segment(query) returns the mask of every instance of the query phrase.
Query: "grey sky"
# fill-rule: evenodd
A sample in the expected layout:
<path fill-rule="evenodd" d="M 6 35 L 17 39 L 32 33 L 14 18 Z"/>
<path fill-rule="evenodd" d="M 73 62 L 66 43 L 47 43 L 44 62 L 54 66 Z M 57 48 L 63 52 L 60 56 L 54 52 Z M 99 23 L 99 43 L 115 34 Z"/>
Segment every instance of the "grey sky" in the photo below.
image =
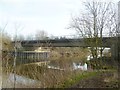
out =
<path fill-rule="evenodd" d="M 68 26 L 70 22 L 71 16 L 71 14 L 74 15 L 79 13 L 82 12 L 82 8 L 83 8 L 81 0 L 0 0 L 0 22 L 1 20 L 0 25 L 2 27 L 8 22 L 7 28 L 6 29 L 9 34 L 14 35 L 15 33 L 15 24 L 19 24 L 20 27 L 18 31 L 21 34 L 26 35 L 30 34 L 34 34 L 36 30 L 44 30 L 48 32 L 48 34 L 52 34 L 57 36 L 58 35 L 65 35 L 74 34 L 75 32 L 71 30 L 65 28 L 69 27 Z M 116 0 L 115 0 L 113 1 L 118 1 Z"/>

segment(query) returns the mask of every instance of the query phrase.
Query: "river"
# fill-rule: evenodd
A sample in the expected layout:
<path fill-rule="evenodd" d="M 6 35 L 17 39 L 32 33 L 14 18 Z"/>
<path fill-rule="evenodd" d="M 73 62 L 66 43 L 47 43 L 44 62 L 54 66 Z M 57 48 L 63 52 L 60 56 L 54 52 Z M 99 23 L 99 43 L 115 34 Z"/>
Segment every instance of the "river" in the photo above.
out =
<path fill-rule="evenodd" d="M 2 76 L 2 88 L 15 88 L 13 87 L 18 88 L 37 88 L 38 87 L 39 89 L 40 85 L 41 82 L 37 80 L 29 79 L 31 78 L 26 78 L 25 76 L 21 76 L 16 74 L 11 73 L 9 74 L 5 74 L 5 72 Z M 14 77 L 15 74 L 15 79 Z M 14 83 L 15 83 L 15 84 L 14 85 Z"/>

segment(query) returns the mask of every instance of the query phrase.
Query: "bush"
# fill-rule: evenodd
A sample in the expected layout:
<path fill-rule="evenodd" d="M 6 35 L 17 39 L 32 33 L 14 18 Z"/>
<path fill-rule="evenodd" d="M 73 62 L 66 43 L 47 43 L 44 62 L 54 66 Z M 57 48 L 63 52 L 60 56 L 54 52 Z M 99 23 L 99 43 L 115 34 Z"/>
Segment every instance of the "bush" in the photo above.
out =
<path fill-rule="evenodd" d="M 99 58 L 96 60 L 93 59 L 87 62 L 89 67 L 90 65 L 92 69 L 113 69 L 118 67 L 116 66 L 118 66 L 116 61 L 113 60 L 109 57 L 101 57 L 103 58 Z"/>

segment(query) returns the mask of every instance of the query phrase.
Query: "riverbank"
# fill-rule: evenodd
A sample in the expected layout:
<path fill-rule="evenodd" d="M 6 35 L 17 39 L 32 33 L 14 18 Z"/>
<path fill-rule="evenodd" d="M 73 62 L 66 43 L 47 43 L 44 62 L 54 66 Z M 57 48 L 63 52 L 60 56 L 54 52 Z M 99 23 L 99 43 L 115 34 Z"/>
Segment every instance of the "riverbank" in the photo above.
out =
<path fill-rule="evenodd" d="M 28 78 L 23 76 L 17 75 L 16 76 L 16 81 L 15 88 L 44 88 L 42 87 L 47 88 L 118 88 L 118 74 L 117 70 L 101 70 L 87 71 L 83 71 L 79 70 L 72 72 L 62 71 L 56 70 L 52 70 L 48 69 L 50 70 L 44 70 L 46 71 L 45 76 L 44 74 L 40 81 L 44 82 L 45 83 L 45 87 L 43 84 L 44 83 L 36 83 L 38 80 Z M 9 73 L 8 75 L 4 73 L 1 74 L 3 74 L 2 79 L 2 88 L 14 88 L 14 75 Z M 66 72 L 68 73 L 65 73 Z"/>
<path fill-rule="evenodd" d="M 118 72 L 115 70 L 108 70 L 110 71 L 105 70 L 103 71 L 98 71 L 98 74 L 97 74 L 93 76 L 92 76 L 79 80 L 80 81 L 76 83 L 69 87 L 70 88 L 118 88 L 118 82 L 119 84 L 118 77 Z"/>

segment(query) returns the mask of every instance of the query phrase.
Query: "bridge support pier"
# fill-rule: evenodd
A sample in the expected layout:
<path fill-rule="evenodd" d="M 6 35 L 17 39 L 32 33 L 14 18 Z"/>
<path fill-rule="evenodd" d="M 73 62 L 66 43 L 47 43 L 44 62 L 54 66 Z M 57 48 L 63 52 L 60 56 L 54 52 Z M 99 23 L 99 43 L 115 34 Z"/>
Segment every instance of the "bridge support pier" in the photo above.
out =
<path fill-rule="evenodd" d="M 111 56 L 112 60 L 116 60 L 116 61 L 120 60 L 120 46 L 118 45 L 120 45 L 118 40 L 120 39 L 116 40 L 116 42 L 114 42 L 111 46 Z"/>
<path fill-rule="evenodd" d="M 118 49 L 114 43 L 111 47 L 111 59 L 113 60 L 117 60 L 118 58 L 117 59 L 118 55 Z"/>

